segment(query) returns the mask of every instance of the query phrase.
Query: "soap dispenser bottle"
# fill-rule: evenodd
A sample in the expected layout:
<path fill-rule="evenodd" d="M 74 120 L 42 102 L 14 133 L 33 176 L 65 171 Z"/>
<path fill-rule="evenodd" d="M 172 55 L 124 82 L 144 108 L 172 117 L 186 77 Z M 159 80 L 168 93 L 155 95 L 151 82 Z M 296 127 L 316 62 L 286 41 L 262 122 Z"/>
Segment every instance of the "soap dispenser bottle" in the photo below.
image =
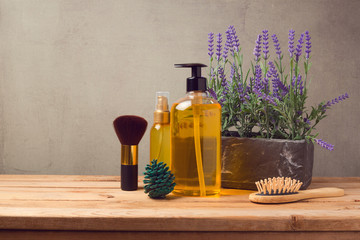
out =
<path fill-rule="evenodd" d="M 156 99 L 154 115 L 154 123 L 150 131 L 150 162 L 155 159 L 159 162 L 163 162 L 170 166 L 170 115 L 168 102 L 169 96 L 169 92 L 156 92 Z"/>
<path fill-rule="evenodd" d="M 189 64 L 175 64 L 176 68 L 192 68 L 192 76 L 187 79 L 187 95 L 173 104 L 170 112 L 170 138 L 171 170 L 175 177 L 176 184 L 173 193 L 178 195 L 199 196 L 214 196 L 219 195 L 221 182 L 221 166 L 220 162 L 221 146 L 221 106 L 217 101 L 207 96 L 206 78 L 201 77 L 201 67 L 206 67 L 206 65 L 197 63 Z"/>

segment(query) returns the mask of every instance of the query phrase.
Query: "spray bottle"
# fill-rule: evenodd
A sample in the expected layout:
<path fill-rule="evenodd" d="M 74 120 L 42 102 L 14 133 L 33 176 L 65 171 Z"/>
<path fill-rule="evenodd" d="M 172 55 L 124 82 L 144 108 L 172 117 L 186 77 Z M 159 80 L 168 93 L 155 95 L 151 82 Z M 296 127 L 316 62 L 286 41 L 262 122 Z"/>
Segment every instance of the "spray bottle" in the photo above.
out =
<path fill-rule="evenodd" d="M 150 163 L 154 159 L 158 159 L 158 162 L 163 162 L 170 166 L 170 115 L 168 102 L 169 96 L 169 92 L 156 92 L 156 107 L 154 113 L 154 123 L 151 129 L 150 134 Z"/>
<path fill-rule="evenodd" d="M 217 101 L 207 96 L 206 78 L 201 77 L 201 68 L 207 65 L 196 63 L 190 64 L 174 64 L 178 68 L 192 68 L 192 77 L 187 78 L 187 93 L 185 97 L 179 100 L 172 105 L 170 117 L 170 148 L 171 162 L 170 167 L 175 176 L 176 185 L 173 193 L 178 195 L 201 196 L 215 196 L 220 194 L 221 174 L 220 156 L 221 152 L 221 106 Z"/>

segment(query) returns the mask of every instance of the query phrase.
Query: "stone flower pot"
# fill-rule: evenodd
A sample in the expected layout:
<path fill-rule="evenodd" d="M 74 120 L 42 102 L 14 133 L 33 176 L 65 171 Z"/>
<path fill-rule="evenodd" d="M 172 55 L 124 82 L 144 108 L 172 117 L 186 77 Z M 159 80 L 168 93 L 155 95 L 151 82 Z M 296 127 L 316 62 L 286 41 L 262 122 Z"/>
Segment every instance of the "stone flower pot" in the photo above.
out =
<path fill-rule="evenodd" d="M 314 152 L 314 147 L 312 143 L 308 143 L 304 140 L 288 140 L 272 139 L 250 138 L 226 137 L 222 137 L 222 187 L 227 188 L 232 188 L 252 190 L 257 190 L 255 182 L 265 178 L 280 177 L 289 177 L 299 180 L 303 182 L 301 189 L 305 189 L 311 184 L 312 175 Z"/>

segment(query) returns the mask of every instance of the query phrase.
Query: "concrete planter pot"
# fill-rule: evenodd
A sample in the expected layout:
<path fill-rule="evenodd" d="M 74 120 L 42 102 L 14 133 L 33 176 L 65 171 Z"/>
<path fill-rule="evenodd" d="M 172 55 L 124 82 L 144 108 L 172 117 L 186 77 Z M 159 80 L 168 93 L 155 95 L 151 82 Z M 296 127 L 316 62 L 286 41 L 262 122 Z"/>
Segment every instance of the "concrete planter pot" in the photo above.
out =
<path fill-rule="evenodd" d="M 314 152 L 314 147 L 312 143 L 308 143 L 304 140 L 299 140 L 295 141 L 291 140 L 249 138 L 227 137 L 222 137 L 222 187 L 227 188 L 232 188 L 252 190 L 256 190 L 255 182 L 262 179 L 276 177 L 289 177 L 299 180 L 303 182 L 301 189 L 305 189 L 311 184 L 312 175 Z"/>

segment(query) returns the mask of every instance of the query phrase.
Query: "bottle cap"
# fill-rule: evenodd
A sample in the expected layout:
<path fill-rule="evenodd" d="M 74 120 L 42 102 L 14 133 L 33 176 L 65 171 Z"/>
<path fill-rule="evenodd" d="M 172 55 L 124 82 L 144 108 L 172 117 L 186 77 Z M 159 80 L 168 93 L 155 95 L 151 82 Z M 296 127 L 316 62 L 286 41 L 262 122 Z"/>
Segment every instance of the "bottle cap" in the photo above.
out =
<path fill-rule="evenodd" d="M 169 96 L 169 92 L 156 92 L 156 99 L 154 117 L 154 123 L 169 123 L 170 121 L 170 115 L 168 102 Z"/>
<path fill-rule="evenodd" d="M 186 63 L 184 64 L 174 64 L 175 68 L 191 68 L 192 70 L 192 76 L 188 78 L 187 79 L 187 92 L 194 91 L 200 91 L 204 92 L 207 90 L 207 86 L 206 82 L 207 82 L 206 78 L 202 77 L 201 74 L 201 69 L 202 67 L 206 67 L 208 66 L 200 63 Z"/>

